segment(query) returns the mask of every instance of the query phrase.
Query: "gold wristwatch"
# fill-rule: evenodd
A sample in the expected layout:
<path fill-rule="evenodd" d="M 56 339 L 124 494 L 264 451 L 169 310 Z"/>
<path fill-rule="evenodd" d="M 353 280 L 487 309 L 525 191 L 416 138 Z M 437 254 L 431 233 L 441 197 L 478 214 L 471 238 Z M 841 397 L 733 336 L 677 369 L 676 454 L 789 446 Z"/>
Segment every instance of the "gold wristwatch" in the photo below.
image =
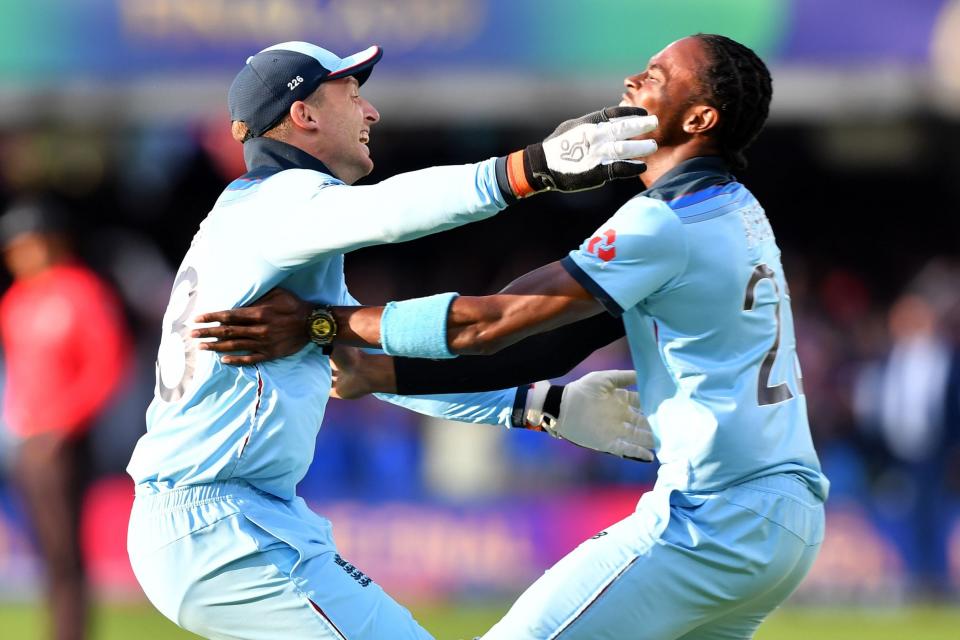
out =
<path fill-rule="evenodd" d="M 331 311 L 330 307 L 322 306 L 313 309 L 308 318 L 308 331 L 310 340 L 314 343 L 322 347 L 326 347 L 330 346 L 337 334 L 337 323 Z"/>

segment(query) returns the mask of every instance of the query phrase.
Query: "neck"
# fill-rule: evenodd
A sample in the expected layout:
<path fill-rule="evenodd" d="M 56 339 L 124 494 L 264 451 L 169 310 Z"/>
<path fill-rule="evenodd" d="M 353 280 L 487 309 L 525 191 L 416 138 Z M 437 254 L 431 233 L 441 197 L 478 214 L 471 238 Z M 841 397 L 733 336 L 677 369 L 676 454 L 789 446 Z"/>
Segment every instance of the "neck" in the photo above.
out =
<path fill-rule="evenodd" d="M 640 177 L 645 187 L 649 188 L 661 177 L 680 163 L 695 157 L 717 154 L 716 150 L 700 144 L 683 144 L 677 146 L 660 148 L 657 152 L 644 159 L 647 165 L 647 169 Z"/>
<path fill-rule="evenodd" d="M 266 167 L 274 167 L 280 170 L 295 168 L 306 168 L 323 172 L 338 178 L 340 177 L 329 167 L 307 149 L 288 142 L 265 137 L 261 137 L 247 141 L 243 146 L 244 158 L 248 172 Z"/>
<path fill-rule="evenodd" d="M 65 258 L 50 259 L 48 258 L 39 263 L 20 266 L 15 270 L 11 270 L 15 280 L 30 280 L 39 276 L 58 266 L 65 264 L 69 261 Z"/>

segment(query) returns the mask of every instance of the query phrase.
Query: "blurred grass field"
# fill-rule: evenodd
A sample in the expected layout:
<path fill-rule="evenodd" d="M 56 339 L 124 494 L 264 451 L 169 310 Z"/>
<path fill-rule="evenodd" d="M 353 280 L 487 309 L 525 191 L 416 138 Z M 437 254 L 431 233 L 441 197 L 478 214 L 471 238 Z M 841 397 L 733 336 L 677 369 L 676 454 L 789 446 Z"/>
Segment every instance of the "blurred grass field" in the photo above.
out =
<path fill-rule="evenodd" d="M 960 640 L 960 607 L 913 607 L 888 610 L 836 610 L 793 608 L 777 612 L 761 628 L 755 640 Z M 93 640 L 186 640 L 197 637 L 179 629 L 145 604 L 100 606 L 96 611 Z M 506 610 L 508 603 L 501 604 L 421 606 L 411 608 L 417 619 L 440 640 L 454 640 L 474 637 L 490 627 Z M 0 604 L 0 638 L 12 640 L 45 640 L 44 623 L 42 611 L 32 604 Z"/>

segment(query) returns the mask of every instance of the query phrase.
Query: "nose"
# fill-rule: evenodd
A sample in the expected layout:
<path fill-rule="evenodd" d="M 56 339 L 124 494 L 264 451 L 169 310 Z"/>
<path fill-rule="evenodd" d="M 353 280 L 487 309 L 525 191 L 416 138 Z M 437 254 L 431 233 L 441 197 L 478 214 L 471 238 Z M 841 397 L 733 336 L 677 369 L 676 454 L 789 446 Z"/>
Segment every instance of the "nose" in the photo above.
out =
<path fill-rule="evenodd" d="M 624 84 L 625 88 L 629 91 L 638 89 L 642 81 L 642 73 L 626 77 L 624 80 Z"/>
<path fill-rule="evenodd" d="M 363 109 L 364 119 L 371 124 L 377 123 L 380 119 L 380 115 L 376 108 L 368 101 L 364 99 L 364 104 Z"/>

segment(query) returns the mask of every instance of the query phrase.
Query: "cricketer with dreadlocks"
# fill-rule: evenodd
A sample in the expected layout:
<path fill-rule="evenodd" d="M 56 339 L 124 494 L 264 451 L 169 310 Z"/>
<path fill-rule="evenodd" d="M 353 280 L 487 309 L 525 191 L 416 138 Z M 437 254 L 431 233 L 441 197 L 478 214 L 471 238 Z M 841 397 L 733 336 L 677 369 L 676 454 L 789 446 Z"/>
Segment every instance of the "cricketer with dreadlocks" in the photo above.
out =
<path fill-rule="evenodd" d="M 829 487 L 812 445 L 795 342 L 789 293 L 772 228 L 758 200 L 729 172 L 745 167 L 744 153 L 766 122 L 772 91 L 770 72 L 752 50 L 724 36 L 699 34 L 676 41 L 652 57 L 645 71 L 627 78 L 621 105 L 640 107 L 659 117 L 660 127 L 647 136 L 659 144 L 640 179 L 647 189 L 624 205 L 566 258 L 520 277 L 495 296 L 454 298 L 451 304 L 434 310 L 407 300 L 382 307 L 334 307 L 338 345 L 384 346 L 397 357 L 363 355 L 340 348 L 337 390 L 346 398 L 373 391 L 421 394 L 501 387 L 561 375 L 593 350 L 626 333 L 637 375 L 639 399 L 654 433 L 660 466 L 655 488 L 641 497 L 636 512 L 582 543 L 532 585 L 484 640 L 635 638 L 666 639 L 750 638 L 765 617 L 795 590 L 817 556 L 824 534 L 824 503 Z M 519 417 L 537 423 L 553 413 L 564 394 L 547 383 L 533 384 Z M 445 325 L 449 354 L 482 354 L 441 361 L 421 360 L 426 333 Z M 213 314 L 200 321 L 246 321 L 240 316 Z M 278 323 L 269 328 L 275 337 L 291 329 Z M 289 325 L 303 326 L 303 314 Z M 208 347 L 229 349 L 229 341 Z"/>

